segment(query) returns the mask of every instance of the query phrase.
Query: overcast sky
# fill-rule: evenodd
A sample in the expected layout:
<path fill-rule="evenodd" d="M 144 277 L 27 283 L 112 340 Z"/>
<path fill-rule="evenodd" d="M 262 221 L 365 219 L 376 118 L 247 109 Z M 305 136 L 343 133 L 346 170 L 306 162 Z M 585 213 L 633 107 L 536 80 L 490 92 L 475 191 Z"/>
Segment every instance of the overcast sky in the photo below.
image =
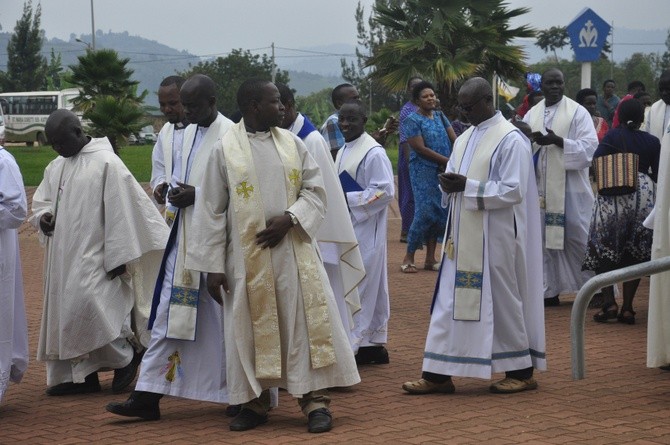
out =
<path fill-rule="evenodd" d="M 356 26 L 354 16 L 357 0 L 191 0 L 187 1 L 165 0 L 94 0 L 95 26 L 97 30 L 118 32 L 127 31 L 132 35 L 138 35 L 196 55 L 214 55 L 225 54 L 234 48 L 254 49 L 268 47 L 271 43 L 286 48 L 299 48 L 336 43 L 356 44 Z M 566 25 L 587 5 L 609 23 L 631 29 L 668 29 L 670 25 L 670 0 L 590 0 L 507 0 L 511 7 L 529 6 L 533 10 L 513 25 L 528 24 L 540 29 Z M 42 0 L 42 26 L 48 38 L 56 37 L 68 41 L 71 33 L 78 35 L 91 33 L 91 0 Z M 0 0 L 0 23 L 3 31 L 12 31 L 22 12 L 24 0 Z M 374 0 L 362 0 L 367 16 Z"/>

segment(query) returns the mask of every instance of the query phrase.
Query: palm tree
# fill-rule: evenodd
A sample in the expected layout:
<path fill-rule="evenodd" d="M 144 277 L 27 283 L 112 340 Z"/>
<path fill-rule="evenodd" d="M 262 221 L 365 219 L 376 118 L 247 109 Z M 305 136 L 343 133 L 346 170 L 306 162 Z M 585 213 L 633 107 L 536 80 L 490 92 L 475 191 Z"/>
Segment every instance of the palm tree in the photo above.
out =
<path fill-rule="evenodd" d="M 367 66 L 375 68 L 371 76 L 378 79 L 390 90 L 402 90 L 410 76 L 418 74 L 434 81 L 443 105 L 453 103 L 457 84 L 467 78 L 474 76 L 490 77 L 494 72 L 508 78 L 521 77 L 525 71 L 525 54 L 520 46 L 511 44 L 514 38 L 533 37 L 535 31 L 526 25 L 515 28 L 510 27 L 509 21 L 528 12 L 528 8 L 509 9 L 503 0 L 405 0 L 385 4 L 379 3 L 375 5 L 375 20 L 398 38 L 388 40 L 377 48 L 367 62 Z"/>
<path fill-rule="evenodd" d="M 94 136 L 100 137 L 106 136 L 117 154 L 120 146 L 125 145 L 127 138 L 130 134 L 139 132 L 144 126 L 148 124 L 144 119 L 144 110 L 140 107 L 132 100 L 128 98 L 119 99 L 112 96 L 97 96 L 95 106 L 90 109 L 83 115 L 84 119 L 89 121 L 88 131 Z"/>
<path fill-rule="evenodd" d="M 94 51 L 88 50 L 85 55 L 78 57 L 79 64 L 70 66 L 71 72 L 66 77 L 66 81 L 72 84 L 80 90 L 80 94 L 73 100 L 74 110 L 83 112 L 83 119 L 91 122 L 89 130 L 93 136 L 108 136 L 116 152 L 120 144 L 124 144 L 130 134 L 136 132 L 146 124 L 143 118 L 145 110 L 142 104 L 148 92 L 144 91 L 138 97 L 137 92 L 138 81 L 132 80 L 133 70 L 126 67 L 130 59 L 119 57 L 115 50 L 108 49 Z"/>

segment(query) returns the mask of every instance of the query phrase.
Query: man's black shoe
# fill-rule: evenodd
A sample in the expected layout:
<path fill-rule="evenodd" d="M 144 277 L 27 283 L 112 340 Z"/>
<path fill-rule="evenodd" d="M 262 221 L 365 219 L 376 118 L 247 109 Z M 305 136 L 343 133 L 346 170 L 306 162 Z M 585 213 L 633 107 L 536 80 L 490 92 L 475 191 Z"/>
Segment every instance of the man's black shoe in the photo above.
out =
<path fill-rule="evenodd" d="M 231 422 L 229 427 L 231 431 L 244 431 L 252 429 L 262 424 L 266 423 L 268 418 L 267 414 L 262 415 L 257 413 L 250 409 L 246 408 L 242 408 L 240 412 Z"/>
<path fill-rule="evenodd" d="M 544 299 L 544 307 L 553 307 L 560 306 L 560 302 L 559 297 L 557 294 L 555 297 L 547 298 Z"/>
<path fill-rule="evenodd" d="M 161 394 L 139 391 L 133 391 L 127 400 L 123 402 L 111 402 L 104 408 L 109 412 L 118 415 L 128 417 L 138 417 L 147 420 L 159 420 L 160 416 L 159 401 L 162 396 Z"/>
<path fill-rule="evenodd" d="M 67 382 L 50 387 L 46 389 L 46 394 L 50 396 L 59 396 L 81 394 L 101 392 L 101 387 L 99 383 L 97 372 L 95 372 L 86 376 L 84 383 L 79 383 Z"/>
<path fill-rule="evenodd" d="M 242 409 L 242 405 L 228 405 L 225 411 L 225 415 L 228 417 L 234 418 L 235 417 L 240 413 Z"/>
<path fill-rule="evenodd" d="M 321 433 L 329 431 L 332 429 L 332 416 L 330 412 L 327 408 L 320 408 L 310 412 L 308 416 L 308 431 L 311 433 Z"/>
<path fill-rule="evenodd" d="M 370 346 L 368 347 L 360 347 L 357 354 L 355 355 L 356 365 L 381 364 L 389 364 L 389 356 L 388 352 L 386 348 L 382 346 Z"/>
<path fill-rule="evenodd" d="M 112 391 L 115 395 L 120 393 L 133 382 L 137 374 L 138 368 L 142 358 L 143 354 L 135 352 L 132 360 L 128 365 L 122 368 L 114 370 L 114 376 L 112 382 Z"/>

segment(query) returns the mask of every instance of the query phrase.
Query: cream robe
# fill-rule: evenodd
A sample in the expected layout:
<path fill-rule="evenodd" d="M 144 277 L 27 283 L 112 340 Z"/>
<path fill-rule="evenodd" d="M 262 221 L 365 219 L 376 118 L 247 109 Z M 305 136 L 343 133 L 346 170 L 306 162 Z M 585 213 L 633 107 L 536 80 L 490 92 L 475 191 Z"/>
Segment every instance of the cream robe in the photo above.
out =
<path fill-rule="evenodd" d="M 182 225 L 184 221 L 189 229 L 184 233 L 189 238 L 194 206 L 179 210 L 183 214 L 176 229 L 176 241 L 170 250 L 165 252 L 165 275 L 161 285 L 161 293 L 156 317 L 153 325 L 151 341 L 143 358 L 137 383 L 134 389 L 198 400 L 226 403 L 228 399 L 225 369 L 225 349 L 223 327 L 223 309 L 208 294 L 204 275 L 192 273 L 200 281 L 195 341 L 167 339 L 168 313 L 177 253 L 183 244 L 182 235 Z M 196 196 L 199 192 L 205 168 L 210 155 L 216 144 L 230 128 L 232 121 L 219 114 L 216 120 L 207 128 L 191 125 L 187 128 L 179 155 L 181 169 L 172 176 L 177 180 L 196 187 Z"/>
<path fill-rule="evenodd" d="M 451 209 L 454 213 L 453 223 L 458 225 L 460 211 L 484 209 L 484 256 L 480 321 L 453 320 L 456 261 L 444 255 L 435 295 L 424 355 L 423 370 L 444 375 L 485 378 L 490 378 L 491 373 L 522 369 L 532 366 L 540 370 L 546 369 L 543 301 L 541 296 L 542 282 L 539 208 L 528 140 L 517 129 L 504 137 L 491 157 L 489 180 L 483 183 L 468 178 L 464 192 L 457 194 Z M 495 116 L 474 128 L 466 147 L 460 171 L 456 171 L 456 165 L 450 160 L 446 171 L 465 174 L 482 135 L 494 126 L 506 122 L 499 111 Z M 454 226 L 454 246 L 458 247 L 458 227 Z M 443 192 L 443 204 L 446 205 L 451 196 Z"/>
<path fill-rule="evenodd" d="M 562 293 L 577 292 L 588 279 L 593 276 L 593 272 L 580 270 L 585 255 L 592 208 L 595 200 L 588 174 L 588 170 L 598 143 L 597 137 L 591 116 L 585 108 L 578 106 L 567 134 L 557 134 L 564 138 L 565 188 L 565 215 L 564 250 L 544 249 L 544 298 L 550 298 Z M 545 108 L 543 100 L 531 109 L 524 117 L 523 122 L 531 123 L 536 113 L 544 114 L 545 127 L 551 129 L 554 116 L 558 103 Z M 546 196 L 546 158 L 541 151 L 535 170 L 539 195 Z M 541 208 L 541 219 L 543 238 L 545 211 Z M 541 131 L 545 133 L 544 128 L 533 128 L 533 131 Z"/>
<path fill-rule="evenodd" d="M 643 130 L 655 136 L 661 141 L 667 131 L 670 121 L 670 105 L 667 105 L 661 98 L 645 111 L 645 121 L 642 127 Z"/>
<path fill-rule="evenodd" d="M 670 271 L 651 275 L 650 280 L 647 343 L 647 367 L 657 367 L 670 364 L 670 302 L 668 298 L 668 291 L 670 287 Z M 662 146 L 659 164 L 659 171 L 653 221 L 653 227 L 654 231 L 651 256 L 652 260 L 670 256 L 670 133 L 666 133 L 662 140 Z"/>
<path fill-rule="evenodd" d="M 320 170 L 302 141 L 293 135 L 302 165 L 302 184 L 297 201 L 287 210 L 286 180 L 284 169 L 270 132 L 248 134 L 255 170 L 259 176 L 261 193 L 266 220 L 289 211 L 300 221 L 270 253 L 275 281 L 281 352 L 281 378 L 258 380 L 255 374 L 254 338 L 247 294 L 246 274 L 238 227 L 229 194 L 236 193 L 235 186 L 228 183 L 223 145 L 218 145 L 210 157 L 194 211 L 193 237 L 194 247 L 187 252 L 186 268 L 205 272 L 226 273 L 231 292 L 224 295 L 224 325 L 226 344 L 226 367 L 230 404 L 241 404 L 258 397 L 263 389 L 278 386 L 299 397 L 311 391 L 336 386 L 350 386 L 360 381 L 348 339 L 338 315 L 337 307 L 330 286 L 324 286 L 332 331 L 332 337 L 336 360 L 336 364 L 312 370 L 303 298 L 300 288 L 297 265 L 289 237 L 296 236 L 311 242 L 316 250 L 315 237 L 322 219 L 325 205 L 325 193 Z M 318 265 L 323 283 L 327 283 L 328 278 L 322 266 Z"/>
<path fill-rule="evenodd" d="M 20 383 L 28 364 L 28 343 L 26 317 L 24 305 L 22 275 L 17 230 L 27 216 L 26 196 L 20 170 L 12 155 L 0 146 L 0 309 L 0 403 L 10 381 Z"/>
<path fill-rule="evenodd" d="M 346 168 L 363 190 L 346 192 L 346 197 L 350 210 L 350 215 L 357 238 L 362 248 L 366 276 L 359 286 L 359 291 L 361 298 L 361 311 L 354 316 L 353 345 L 355 353 L 361 347 L 385 345 L 388 339 L 388 323 L 390 316 L 390 309 L 388 285 L 387 250 L 387 220 L 388 208 L 394 198 L 394 179 L 392 167 L 384 149 L 366 132 L 358 138 L 344 145 L 343 149 L 339 150 L 336 161 L 338 175 Z M 359 156 L 355 153 L 361 149 Z"/>
<path fill-rule="evenodd" d="M 113 150 L 106 138 L 93 139 L 75 156 L 68 158 L 58 157 L 46 167 L 43 180 L 34 195 L 30 221 L 39 231 L 39 219 L 46 211 L 57 215 L 54 235 L 46 238 L 44 304 L 37 359 L 72 365 L 71 379 L 62 373 L 47 384 L 56 384 L 65 381 L 82 382 L 85 374 L 96 370 L 100 365 L 118 368 L 127 365 L 133 354 L 116 350 L 112 358 L 96 353 L 118 339 L 133 336 L 127 332 L 132 309 L 140 341 L 148 345 L 148 333 L 144 331 L 155 278 L 168 234 L 168 228 L 148 196 Z M 111 281 L 106 275 L 109 271 L 123 264 L 128 265 L 128 273 Z"/>
<path fill-rule="evenodd" d="M 350 342 L 354 345 L 352 330 L 354 325 L 353 317 L 361 308 L 358 286 L 366 275 L 363 261 L 352 223 L 348 215 L 347 204 L 339 181 L 336 175 L 331 153 L 327 143 L 318 130 L 314 130 L 303 139 L 305 145 L 321 170 L 328 203 L 324 220 L 316 234 L 316 238 L 322 255 L 322 259 L 334 294 L 345 330 L 349 333 Z M 298 114 L 295 120 L 289 129 L 293 133 L 297 135 L 303 127 L 305 120 L 304 115 Z"/>

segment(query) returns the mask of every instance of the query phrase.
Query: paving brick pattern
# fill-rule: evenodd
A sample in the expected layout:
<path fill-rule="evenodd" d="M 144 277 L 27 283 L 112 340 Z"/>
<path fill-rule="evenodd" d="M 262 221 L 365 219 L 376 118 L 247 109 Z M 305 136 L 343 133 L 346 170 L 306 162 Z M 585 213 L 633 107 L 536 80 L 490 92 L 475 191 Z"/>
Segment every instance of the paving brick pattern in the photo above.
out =
<path fill-rule="evenodd" d="M 648 281 L 644 279 L 635 304 L 638 324 L 631 326 L 614 323 L 604 325 L 593 323 L 588 315 L 586 326 L 586 379 L 574 382 L 571 377 L 569 326 L 572 296 L 562 297 L 562 306 L 546 309 L 548 372 L 536 373 L 540 389 L 514 395 L 495 395 L 488 392 L 489 380 L 455 378 L 456 394 L 416 396 L 403 394 L 401 383 L 420 376 L 422 353 L 429 316 L 428 312 L 437 273 L 421 270 L 416 274 L 401 274 L 399 268 L 406 244 L 398 243 L 400 224 L 396 206 L 390 212 L 388 262 L 392 313 L 389 329 L 390 365 L 360 367 L 362 383 L 352 388 L 333 392 L 334 429 L 327 434 L 313 435 L 306 433 L 306 421 L 289 394 L 280 392 L 280 406 L 272 411 L 268 423 L 248 432 L 230 432 L 223 405 L 166 397 L 161 401 L 162 419 L 156 422 L 129 420 L 107 413 L 104 409 L 106 402 L 123 400 L 129 393 L 116 396 L 111 393 L 111 372 L 101 373 L 102 393 L 67 397 L 46 397 L 44 364 L 33 359 L 22 383 L 10 386 L 0 407 L 0 444 L 191 444 L 214 443 L 241 444 L 375 444 L 670 444 L 670 373 L 645 367 Z M 20 236 L 32 359 L 35 354 L 42 308 L 42 250 L 32 229 L 25 225 L 20 230 Z M 419 251 L 417 261 L 422 265 L 423 254 Z"/>

